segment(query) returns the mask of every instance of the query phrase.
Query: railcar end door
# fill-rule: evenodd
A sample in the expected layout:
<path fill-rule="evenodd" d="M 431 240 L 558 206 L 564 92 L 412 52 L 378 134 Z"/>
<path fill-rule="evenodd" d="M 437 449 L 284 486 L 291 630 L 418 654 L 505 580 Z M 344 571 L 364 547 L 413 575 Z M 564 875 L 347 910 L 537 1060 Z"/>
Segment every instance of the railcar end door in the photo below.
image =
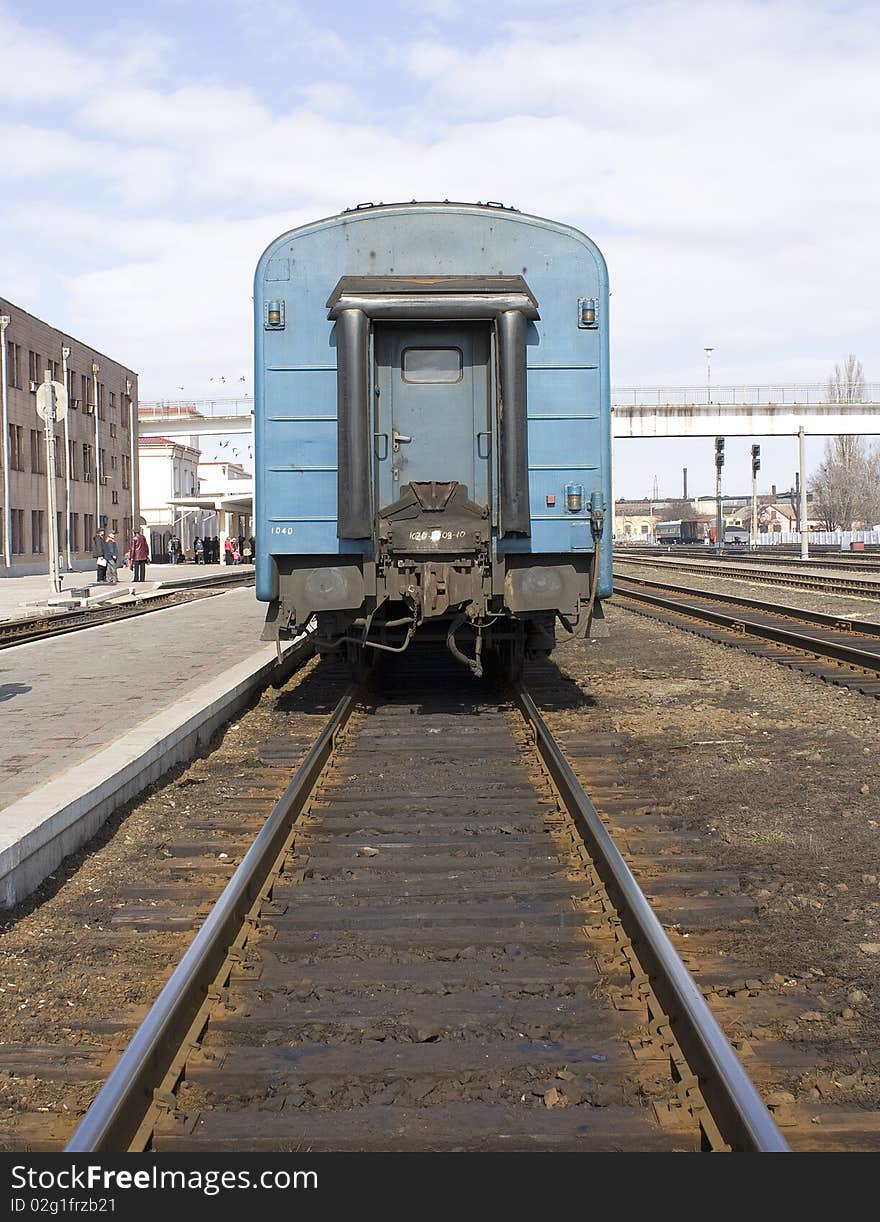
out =
<path fill-rule="evenodd" d="M 379 509 L 397 501 L 404 483 L 455 480 L 467 487 L 469 499 L 488 505 L 491 444 L 489 402 L 489 337 L 487 324 L 454 325 L 438 324 L 387 324 L 376 328 L 375 347 L 377 401 L 375 451 L 378 469 Z"/>

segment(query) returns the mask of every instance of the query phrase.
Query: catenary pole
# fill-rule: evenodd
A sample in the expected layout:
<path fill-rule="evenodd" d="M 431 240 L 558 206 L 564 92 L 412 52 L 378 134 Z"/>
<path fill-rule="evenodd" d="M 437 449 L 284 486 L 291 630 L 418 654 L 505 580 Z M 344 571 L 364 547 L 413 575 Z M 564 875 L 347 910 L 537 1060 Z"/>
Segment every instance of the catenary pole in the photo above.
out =
<path fill-rule="evenodd" d="M 65 507 L 66 537 L 66 561 L 68 570 L 73 572 L 72 529 L 72 506 L 70 461 L 71 455 L 69 414 L 64 416 L 64 435 Z M 68 403 L 72 397 L 69 382 L 69 358 L 72 350 L 65 344 L 62 348 L 62 383 L 68 394 Z"/>

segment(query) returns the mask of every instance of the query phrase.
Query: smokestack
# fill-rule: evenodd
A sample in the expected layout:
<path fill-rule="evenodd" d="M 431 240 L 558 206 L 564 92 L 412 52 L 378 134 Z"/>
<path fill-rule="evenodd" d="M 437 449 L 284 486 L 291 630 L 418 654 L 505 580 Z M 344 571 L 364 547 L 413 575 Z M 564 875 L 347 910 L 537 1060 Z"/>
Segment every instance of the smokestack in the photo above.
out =
<path fill-rule="evenodd" d="M 681 470 L 683 470 L 683 500 L 687 501 L 688 497 L 687 474 L 688 476 L 687 468 L 685 467 Z"/>
<path fill-rule="evenodd" d="M 774 483 L 771 486 L 771 494 L 775 501 L 777 495 L 777 487 Z"/>

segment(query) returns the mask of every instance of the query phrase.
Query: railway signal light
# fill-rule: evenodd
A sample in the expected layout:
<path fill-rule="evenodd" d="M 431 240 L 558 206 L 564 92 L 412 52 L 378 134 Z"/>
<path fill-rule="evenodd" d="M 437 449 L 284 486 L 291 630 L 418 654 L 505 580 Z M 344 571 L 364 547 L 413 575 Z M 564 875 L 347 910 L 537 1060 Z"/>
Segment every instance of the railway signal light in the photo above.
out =
<path fill-rule="evenodd" d="M 752 464 L 752 472 L 753 478 L 757 476 L 757 474 L 761 467 L 760 454 L 760 446 L 754 443 L 751 448 Z"/>
<path fill-rule="evenodd" d="M 725 439 L 720 437 L 715 439 L 715 461 L 716 469 L 719 473 L 724 465 L 724 455 Z"/>

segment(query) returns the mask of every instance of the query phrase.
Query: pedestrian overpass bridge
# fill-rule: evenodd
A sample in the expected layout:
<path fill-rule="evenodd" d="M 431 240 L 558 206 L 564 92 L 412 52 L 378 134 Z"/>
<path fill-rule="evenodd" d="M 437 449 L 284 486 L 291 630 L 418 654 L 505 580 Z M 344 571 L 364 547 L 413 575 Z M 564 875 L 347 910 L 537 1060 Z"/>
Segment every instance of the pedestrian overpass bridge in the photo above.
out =
<path fill-rule="evenodd" d="M 704 387 L 612 387 L 613 435 L 614 439 L 667 438 L 797 436 L 802 427 L 806 436 L 861 435 L 880 434 L 880 383 L 863 386 L 863 401 L 844 403 L 827 402 L 825 387 L 815 384 L 767 385 Z M 139 437 L 178 437 L 250 434 L 253 426 L 253 400 L 249 398 L 200 400 L 186 402 L 141 402 L 138 411 Z"/>

